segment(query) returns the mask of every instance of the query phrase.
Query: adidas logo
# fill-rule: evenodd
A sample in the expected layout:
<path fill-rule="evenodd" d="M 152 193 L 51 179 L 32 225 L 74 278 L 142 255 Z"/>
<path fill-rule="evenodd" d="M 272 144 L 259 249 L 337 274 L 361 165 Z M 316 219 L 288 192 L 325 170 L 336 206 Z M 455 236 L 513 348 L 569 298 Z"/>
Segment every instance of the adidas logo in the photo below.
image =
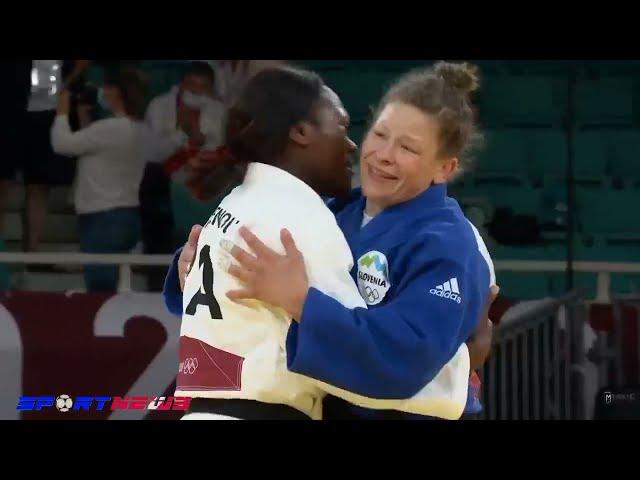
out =
<path fill-rule="evenodd" d="M 458 285 L 457 278 L 453 277 L 448 281 L 443 284 L 429 290 L 430 293 L 434 295 L 452 300 L 459 304 L 461 303 L 461 296 Z"/>

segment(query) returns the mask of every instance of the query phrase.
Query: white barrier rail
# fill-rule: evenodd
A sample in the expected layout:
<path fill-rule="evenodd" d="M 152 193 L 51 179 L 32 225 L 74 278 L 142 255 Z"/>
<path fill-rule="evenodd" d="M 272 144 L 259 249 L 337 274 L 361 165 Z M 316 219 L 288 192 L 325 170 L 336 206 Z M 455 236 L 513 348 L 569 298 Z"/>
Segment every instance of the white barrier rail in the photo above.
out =
<path fill-rule="evenodd" d="M 169 266 L 173 259 L 172 255 L 115 254 L 98 254 L 76 253 L 60 252 L 62 253 L 44 253 L 36 252 L 32 253 L 6 252 L 0 252 L 0 264 L 26 264 L 53 265 L 57 264 L 78 265 L 92 264 L 101 265 L 119 265 L 119 282 L 118 291 L 122 292 L 127 291 L 131 291 L 131 266 Z"/>
<path fill-rule="evenodd" d="M 610 303 L 610 273 L 640 273 L 640 263 L 612 262 L 586 261 L 577 261 L 573 263 L 573 272 L 597 273 L 597 294 L 594 301 L 601 303 Z M 494 262 L 496 271 L 537 272 L 562 272 L 567 270 L 567 263 L 563 261 L 532 261 L 510 260 L 498 260 Z"/>
<path fill-rule="evenodd" d="M 48 253 L 38 253 L 0 252 L 0 264 L 34 264 L 47 265 L 58 264 L 81 265 L 88 264 L 111 265 L 120 265 L 120 291 L 131 291 L 131 266 L 169 266 L 174 256 L 169 255 L 117 254 L 95 254 L 62 252 Z M 640 263 L 606 262 L 578 261 L 573 263 L 573 270 L 577 272 L 584 272 L 597 274 L 597 294 L 596 301 L 606 303 L 610 302 L 610 273 L 640 273 Z M 567 266 L 566 262 L 560 261 L 501 260 L 495 260 L 496 271 L 536 272 L 562 272 L 566 270 Z"/>

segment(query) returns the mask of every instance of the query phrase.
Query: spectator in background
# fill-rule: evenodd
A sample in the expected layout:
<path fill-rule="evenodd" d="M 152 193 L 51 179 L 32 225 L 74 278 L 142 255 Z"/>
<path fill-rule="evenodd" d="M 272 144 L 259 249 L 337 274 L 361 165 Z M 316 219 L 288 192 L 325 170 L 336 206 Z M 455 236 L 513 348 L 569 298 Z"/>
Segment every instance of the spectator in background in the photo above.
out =
<path fill-rule="evenodd" d="M 209 62 L 215 64 L 216 78 L 216 95 L 228 108 L 233 104 L 239 93 L 250 78 L 257 73 L 265 68 L 278 66 L 283 64 L 283 61 L 275 60 L 218 60 Z"/>
<path fill-rule="evenodd" d="M 78 214 L 81 251 L 87 253 L 126 253 L 134 247 L 140 238 L 139 188 L 146 159 L 144 145 L 152 141 L 143 120 L 145 105 L 146 83 L 139 71 L 128 69 L 106 72 L 104 82 L 104 108 L 112 113 L 113 117 L 97 121 L 73 133 L 69 124 L 70 94 L 66 89 L 60 95 L 56 118 L 50 135 L 54 151 L 61 155 L 78 156 L 78 167 L 75 181 L 74 204 Z M 118 282 L 118 266 L 86 265 L 84 269 L 87 291 L 116 291 Z"/>
<path fill-rule="evenodd" d="M 4 216 L 9 184 L 15 177 L 18 166 L 18 161 L 24 153 L 26 143 L 24 139 L 26 135 L 26 115 L 31 89 L 31 74 L 32 60 L 23 60 L 21 61 L 6 61 L 0 62 L 0 102 L 3 107 L 0 113 L 0 147 L 3 153 L 3 157 L 0 163 L 0 218 L 0 225 L 4 237 Z"/>
<path fill-rule="evenodd" d="M 215 150 L 222 142 L 226 108 L 222 103 L 214 98 L 216 79 L 214 71 L 208 63 L 195 61 L 188 64 L 180 83 L 167 92 L 153 99 L 150 104 L 146 116 L 146 121 L 156 138 L 155 144 L 165 150 L 165 155 L 160 160 L 164 163 L 147 163 L 140 193 L 142 224 L 142 233 L 145 253 L 152 254 L 172 253 L 180 242 L 175 236 L 175 223 L 171 207 L 172 203 L 171 199 L 170 176 L 179 177 L 186 167 L 188 160 L 202 150 Z M 161 291 L 166 269 L 162 268 L 149 276 L 149 289 Z"/>
<path fill-rule="evenodd" d="M 57 100 L 60 91 L 64 88 L 81 89 L 84 72 L 89 62 L 85 60 L 31 60 L 21 62 L 9 62 L 8 67 L 13 70 L 14 78 L 3 79 L 11 84 L 2 105 L 7 111 L 5 118 L 9 123 L 3 131 L 9 134 L 4 140 L 6 157 L 1 173 L 3 180 L 10 180 L 14 178 L 18 170 L 22 171 L 26 192 L 23 226 L 23 250 L 28 251 L 38 250 L 46 219 L 49 191 L 51 186 L 71 184 L 74 173 L 74 160 L 59 158 L 51 149 L 49 133 L 54 119 Z M 3 207 L 9 182 L 4 181 L 1 186 Z M 73 127 L 77 129 L 77 119 L 73 111 Z M 26 106 L 24 93 L 28 94 Z"/>

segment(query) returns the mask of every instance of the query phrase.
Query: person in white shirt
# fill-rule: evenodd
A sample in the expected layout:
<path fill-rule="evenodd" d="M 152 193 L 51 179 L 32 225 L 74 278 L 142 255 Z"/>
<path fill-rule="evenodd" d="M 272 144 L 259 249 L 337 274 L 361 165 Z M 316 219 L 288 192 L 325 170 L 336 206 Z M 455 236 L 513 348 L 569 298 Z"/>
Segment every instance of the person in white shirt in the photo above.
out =
<path fill-rule="evenodd" d="M 184 182 L 188 159 L 203 149 L 214 150 L 222 143 L 224 120 L 227 108 L 213 96 L 217 79 L 209 63 L 196 61 L 187 64 L 180 82 L 165 93 L 156 97 L 151 101 L 147 110 L 145 120 L 157 139 L 156 144 L 163 142 L 167 150 L 164 155 L 158 159 L 160 163 L 153 162 L 146 165 L 140 190 L 142 233 L 144 252 L 150 254 L 166 254 L 174 251 L 178 243 L 176 238 L 174 213 L 172 209 L 171 188 L 171 179 Z M 166 269 L 160 268 L 149 269 L 148 279 L 150 290 L 161 290 Z"/>
<path fill-rule="evenodd" d="M 56 154 L 78 157 L 74 196 L 75 209 L 78 215 L 81 251 L 88 253 L 124 253 L 131 250 L 140 239 L 139 187 L 146 158 L 144 146 L 153 140 L 143 121 L 146 83 L 141 74 L 137 70 L 125 69 L 106 73 L 104 81 L 104 97 L 107 109 L 112 113 L 113 117 L 97 121 L 73 133 L 68 122 L 70 95 L 65 89 L 60 95 L 55 121 L 51 131 L 51 142 Z M 106 266 L 86 265 L 84 271 L 87 291 L 116 291 L 118 282 L 117 266 Z"/>

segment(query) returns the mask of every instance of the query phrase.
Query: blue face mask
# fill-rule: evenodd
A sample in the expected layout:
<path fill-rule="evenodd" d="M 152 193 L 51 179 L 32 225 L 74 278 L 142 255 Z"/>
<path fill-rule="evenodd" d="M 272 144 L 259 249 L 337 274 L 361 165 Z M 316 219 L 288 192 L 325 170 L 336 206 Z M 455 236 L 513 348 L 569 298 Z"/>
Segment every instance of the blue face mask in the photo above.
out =
<path fill-rule="evenodd" d="M 97 97 L 97 101 L 101 109 L 108 111 L 110 111 L 110 109 L 105 97 L 104 90 L 103 86 L 98 89 Z"/>

